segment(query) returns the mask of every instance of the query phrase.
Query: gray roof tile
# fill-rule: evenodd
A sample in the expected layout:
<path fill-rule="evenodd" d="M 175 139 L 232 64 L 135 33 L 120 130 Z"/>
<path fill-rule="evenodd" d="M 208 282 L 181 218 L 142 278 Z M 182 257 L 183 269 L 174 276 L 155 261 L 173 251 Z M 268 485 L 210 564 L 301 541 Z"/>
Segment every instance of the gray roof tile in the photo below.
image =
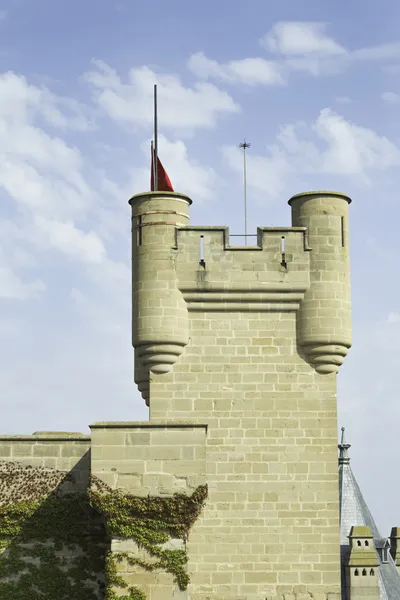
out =
<path fill-rule="evenodd" d="M 346 596 L 345 575 L 345 567 L 350 549 L 348 536 L 352 526 L 362 525 L 370 527 L 373 535 L 376 548 L 382 548 L 385 540 L 380 533 L 362 494 L 351 468 L 348 453 L 350 445 L 345 442 L 343 427 L 342 430 L 342 439 L 339 445 L 339 486 L 340 508 L 340 533 L 341 555 L 342 585 L 342 600 L 348 600 Z M 380 564 L 379 571 L 380 600 L 400 600 L 400 575 L 390 553 L 388 553 L 388 562 Z"/>

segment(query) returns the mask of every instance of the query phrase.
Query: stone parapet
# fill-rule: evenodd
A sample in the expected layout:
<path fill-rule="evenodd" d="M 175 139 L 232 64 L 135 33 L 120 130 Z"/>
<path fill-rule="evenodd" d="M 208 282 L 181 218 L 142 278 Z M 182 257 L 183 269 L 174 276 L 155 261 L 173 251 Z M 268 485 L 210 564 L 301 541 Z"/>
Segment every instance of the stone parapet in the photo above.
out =
<path fill-rule="evenodd" d="M 206 446 L 207 424 L 191 423 L 186 421 L 181 423 L 157 422 L 96 423 L 90 426 L 92 433 L 92 458 L 91 467 L 92 473 L 112 488 L 138 496 L 164 496 L 176 493 L 192 493 L 197 487 L 206 483 Z"/>

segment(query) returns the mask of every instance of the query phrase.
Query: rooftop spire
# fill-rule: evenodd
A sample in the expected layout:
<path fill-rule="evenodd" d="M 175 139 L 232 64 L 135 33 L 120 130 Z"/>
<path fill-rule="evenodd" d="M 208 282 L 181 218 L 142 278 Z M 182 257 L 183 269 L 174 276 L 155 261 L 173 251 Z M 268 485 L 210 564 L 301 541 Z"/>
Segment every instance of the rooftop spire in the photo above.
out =
<path fill-rule="evenodd" d="M 350 463 L 350 459 L 348 456 L 348 450 L 351 446 L 350 444 L 346 443 L 345 434 L 345 429 L 343 426 L 341 429 L 342 433 L 341 437 L 341 441 L 338 447 L 340 451 L 339 458 L 339 465 L 348 464 Z"/>

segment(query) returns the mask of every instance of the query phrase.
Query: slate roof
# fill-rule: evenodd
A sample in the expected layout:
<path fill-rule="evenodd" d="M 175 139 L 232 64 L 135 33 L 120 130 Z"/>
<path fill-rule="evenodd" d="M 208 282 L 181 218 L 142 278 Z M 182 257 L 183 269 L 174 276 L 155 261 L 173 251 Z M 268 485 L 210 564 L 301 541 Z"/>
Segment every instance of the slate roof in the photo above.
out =
<path fill-rule="evenodd" d="M 338 447 L 340 451 L 339 460 L 339 488 L 340 510 L 340 533 L 341 555 L 342 589 L 342 600 L 347 600 L 345 580 L 345 566 L 350 549 L 348 536 L 352 526 L 370 526 L 374 538 L 374 542 L 381 560 L 379 572 L 380 600 L 400 600 L 400 575 L 389 551 L 386 563 L 382 563 L 382 549 L 386 544 L 387 540 L 381 535 L 366 503 L 351 468 L 348 453 L 350 446 L 346 441 L 344 428 L 342 428 L 342 439 Z"/>

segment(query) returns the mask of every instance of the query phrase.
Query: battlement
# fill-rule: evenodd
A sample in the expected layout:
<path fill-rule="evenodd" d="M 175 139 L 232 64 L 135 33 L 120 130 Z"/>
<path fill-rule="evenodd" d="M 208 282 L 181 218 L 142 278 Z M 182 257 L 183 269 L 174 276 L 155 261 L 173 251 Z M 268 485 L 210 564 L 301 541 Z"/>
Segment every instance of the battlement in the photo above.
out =
<path fill-rule="evenodd" d="M 232 311 L 250 310 L 261 311 L 297 310 L 306 290 L 309 286 L 309 254 L 307 228 L 257 228 L 257 246 L 230 246 L 229 227 L 188 227 L 176 229 L 176 270 L 179 289 L 182 293 L 189 311 L 222 311 L 228 309 Z"/>
<path fill-rule="evenodd" d="M 292 212 L 292 227 L 261 227 L 257 229 L 257 244 L 250 246 L 231 246 L 228 227 L 194 227 L 189 225 L 190 199 L 184 195 L 168 192 L 147 193 L 135 196 L 130 201 L 132 208 L 133 322 L 133 345 L 135 349 L 136 381 L 145 399 L 149 401 L 149 371 L 160 374 L 169 372 L 183 352 L 189 341 L 189 312 L 297 312 L 297 342 L 306 358 L 320 374 L 337 372 L 351 345 L 350 298 L 348 249 L 348 207 L 350 200 L 345 194 L 324 191 L 299 194 L 289 200 Z"/>
<path fill-rule="evenodd" d="M 279 247 L 280 252 L 286 243 L 281 240 L 286 240 L 289 235 L 291 238 L 291 233 L 302 235 L 304 240 L 304 251 L 312 250 L 308 245 L 308 231 L 306 227 L 257 227 L 257 236 L 247 236 L 257 238 L 257 243 L 253 245 L 234 245 L 230 244 L 231 235 L 229 226 L 193 226 L 189 225 L 181 228 L 176 227 L 176 243 L 175 248 L 178 249 L 178 239 L 182 231 L 186 233 L 193 232 L 192 237 L 197 240 L 199 235 L 202 237 L 207 234 L 216 242 L 220 240 L 223 250 L 238 251 L 244 251 L 246 252 L 268 250 L 269 246 L 266 236 L 274 239 L 278 234 L 281 241 Z M 238 235 L 235 237 L 246 237 L 243 235 Z"/>

